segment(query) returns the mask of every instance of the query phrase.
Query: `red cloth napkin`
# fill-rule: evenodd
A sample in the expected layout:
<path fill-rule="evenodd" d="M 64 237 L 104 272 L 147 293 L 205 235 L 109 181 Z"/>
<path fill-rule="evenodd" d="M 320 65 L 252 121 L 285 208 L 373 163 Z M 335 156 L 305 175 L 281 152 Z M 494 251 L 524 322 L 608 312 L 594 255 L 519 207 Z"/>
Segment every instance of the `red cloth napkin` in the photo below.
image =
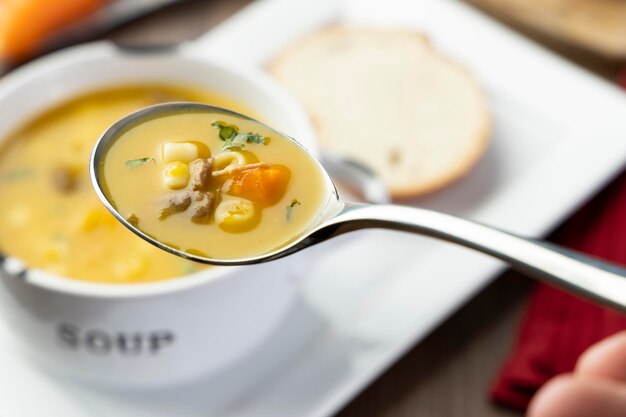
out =
<path fill-rule="evenodd" d="M 539 285 L 532 296 L 512 351 L 499 373 L 490 391 L 491 399 L 499 404 L 525 410 L 532 396 L 547 380 L 559 374 L 572 371 L 579 356 L 586 348 L 610 335 L 626 328 L 626 315 L 587 302 L 545 285 Z M 626 266 L 626 171 L 603 191 L 571 218 L 551 236 L 550 241 Z M 626 72 L 619 80 L 626 89 Z"/>

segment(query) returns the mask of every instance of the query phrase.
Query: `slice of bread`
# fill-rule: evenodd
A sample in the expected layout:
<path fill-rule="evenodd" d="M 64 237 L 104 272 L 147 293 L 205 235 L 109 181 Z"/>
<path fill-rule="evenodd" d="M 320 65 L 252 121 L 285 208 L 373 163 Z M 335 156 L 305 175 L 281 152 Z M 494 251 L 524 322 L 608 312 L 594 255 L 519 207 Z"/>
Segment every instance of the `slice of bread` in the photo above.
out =
<path fill-rule="evenodd" d="M 564 41 L 602 54 L 611 58 L 621 59 L 626 58 L 626 1 L 622 0 L 469 0 L 495 14 L 560 39 Z"/>
<path fill-rule="evenodd" d="M 377 171 L 387 183 L 393 196 L 399 198 L 415 196 L 435 190 L 464 175 L 473 167 L 487 146 L 490 128 L 490 119 L 484 95 L 476 82 L 464 69 L 435 51 L 424 36 L 412 32 L 337 27 L 323 30 L 296 43 L 270 64 L 270 72 L 292 92 L 308 110 L 316 127 L 322 147 L 336 154 L 352 158 Z"/>

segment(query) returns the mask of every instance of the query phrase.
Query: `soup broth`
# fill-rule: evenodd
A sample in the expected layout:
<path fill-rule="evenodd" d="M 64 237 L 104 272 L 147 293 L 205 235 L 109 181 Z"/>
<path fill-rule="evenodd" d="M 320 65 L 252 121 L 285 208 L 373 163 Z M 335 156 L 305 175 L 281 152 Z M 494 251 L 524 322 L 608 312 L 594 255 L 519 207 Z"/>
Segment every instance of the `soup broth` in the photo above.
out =
<path fill-rule="evenodd" d="M 169 101 L 193 101 L 213 104 L 244 112 L 249 111 L 246 107 L 229 99 L 200 90 L 163 86 L 145 86 L 112 89 L 91 93 L 64 104 L 42 115 L 4 140 L 0 147 L 0 251 L 24 260 L 29 266 L 40 268 L 63 276 L 84 280 L 113 283 L 130 283 L 161 280 L 179 276 L 198 270 L 198 265 L 162 251 L 138 238 L 119 223 L 106 209 L 98 199 L 90 183 L 88 171 L 90 153 L 98 138 L 108 126 L 129 113 L 146 106 Z"/>
<path fill-rule="evenodd" d="M 285 244 L 309 228 L 321 211 L 327 191 L 324 177 L 317 163 L 298 144 L 266 127 L 237 115 L 214 113 L 207 110 L 160 115 L 130 127 L 116 138 L 105 152 L 99 174 L 106 195 L 120 214 L 143 232 L 171 247 L 202 256 L 217 259 L 245 258 L 268 252 Z"/>

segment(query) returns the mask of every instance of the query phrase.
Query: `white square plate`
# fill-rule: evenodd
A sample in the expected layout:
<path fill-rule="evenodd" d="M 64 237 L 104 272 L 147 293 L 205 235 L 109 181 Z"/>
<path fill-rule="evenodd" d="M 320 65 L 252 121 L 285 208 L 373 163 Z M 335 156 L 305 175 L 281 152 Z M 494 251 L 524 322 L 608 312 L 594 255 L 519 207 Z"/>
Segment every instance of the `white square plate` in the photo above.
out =
<path fill-rule="evenodd" d="M 245 363 L 219 377 L 189 386 L 155 392 L 118 392 L 71 384 L 51 376 L 21 357 L 12 344 L 9 330 L 0 326 L 0 415 L 25 417 L 51 415 L 68 417 L 123 416 L 317 417 L 330 416 L 498 273 L 503 265 L 468 251 L 419 237 L 390 232 L 374 231 L 348 237 L 330 253 L 319 246 L 320 261 L 302 282 L 303 304 L 295 308 L 282 333 Z M 337 23 L 413 28 L 425 32 L 437 47 L 469 68 L 477 76 L 487 91 L 494 118 L 493 142 L 485 158 L 469 176 L 448 189 L 415 202 L 421 206 L 440 209 L 528 235 L 541 236 L 546 233 L 619 170 L 626 158 L 626 98 L 618 89 L 555 56 L 463 4 L 453 0 L 267 0 L 257 1 L 203 38 L 201 51 L 260 66 L 296 38 L 323 25 Z"/>

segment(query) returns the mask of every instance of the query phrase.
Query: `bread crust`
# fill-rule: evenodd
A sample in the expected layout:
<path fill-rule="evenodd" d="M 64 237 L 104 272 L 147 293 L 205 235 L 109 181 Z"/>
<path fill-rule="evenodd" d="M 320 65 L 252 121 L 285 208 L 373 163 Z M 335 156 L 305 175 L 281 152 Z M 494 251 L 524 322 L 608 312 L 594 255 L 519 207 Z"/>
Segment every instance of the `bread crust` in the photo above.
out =
<path fill-rule="evenodd" d="M 413 184 L 396 184 L 392 182 L 387 184 L 392 197 L 399 200 L 412 198 L 434 192 L 451 184 L 467 175 L 483 156 L 489 145 L 492 128 L 491 116 L 488 109 L 486 97 L 479 83 L 471 73 L 453 60 L 437 51 L 424 34 L 410 30 L 359 28 L 336 26 L 327 26 L 316 32 L 307 35 L 286 48 L 269 63 L 267 68 L 270 73 L 280 81 L 280 69 L 285 66 L 292 54 L 312 42 L 317 42 L 319 37 L 332 36 L 339 34 L 347 34 L 363 33 L 369 35 L 379 33 L 406 36 L 424 43 L 429 53 L 462 73 L 470 87 L 478 93 L 480 98 L 478 128 L 471 139 L 472 145 L 470 150 L 454 166 L 450 166 L 446 172 L 430 179 L 427 183 L 421 179 Z M 322 143 L 326 142 L 320 120 L 320 116 L 315 109 L 302 102 Z"/>

